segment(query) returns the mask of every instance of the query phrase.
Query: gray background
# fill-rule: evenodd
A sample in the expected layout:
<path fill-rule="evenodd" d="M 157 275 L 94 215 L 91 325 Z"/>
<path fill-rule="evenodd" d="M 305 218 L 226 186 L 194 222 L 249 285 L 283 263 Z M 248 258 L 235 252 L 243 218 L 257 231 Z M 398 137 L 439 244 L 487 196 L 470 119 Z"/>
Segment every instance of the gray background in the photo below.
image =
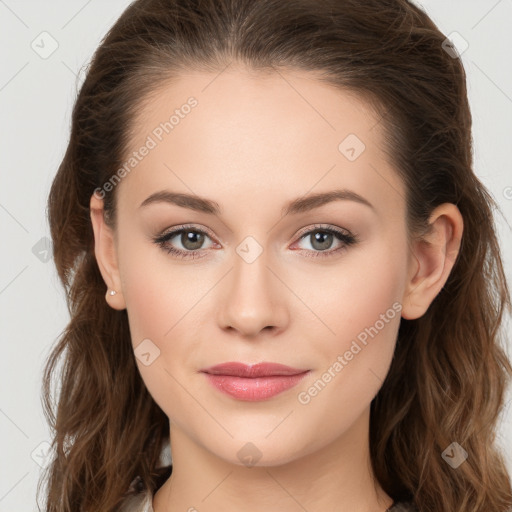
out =
<path fill-rule="evenodd" d="M 0 213 L 2 249 L 0 253 L 0 296 L 2 356 L 0 360 L 1 385 L 0 390 L 0 511 L 36 510 L 35 492 L 41 466 L 45 464 L 49 431 L 43 415 L 40 399 L 40 387 L 43 364 L 53 343 L 66 325 L 68 317 L 63 293 L 51 260 L 51 249 L 46 242 L 49 232 L 45 215 L 46 199 L 52 179 L 64 153 L 69 134 L 70 114 L 77 89 L 83 77 L 80 70 L 88 61 L 103 36 L 128 4 L 127 0 L 54 1 L 49 2 L 0 0 L 0 43 L 2 50 L 2 65 L 0 69 L 0 125 L 1 163 Z M 458 31 L 463 40 L 453 38 L 466 69 L 474 124 L 475 171 L 497 200 L 505 216 L 497 218 L 508 278 L 512 281 L 511 227 L 506 224 L 512 217 L 512 182 L 510 144 L 512 129 L 512 71 L 510 56 L 512 45 L 512 0 L 463 1 L 424 0 L 422 6 L 446 35 Z M 503 411 L 498 443 L 506 453 L 508 467 L 512 473 L 512 394 L 509 390 L 507 407 Z M 51 55 L 43 55 L 53 49 L 51 45 L 59 45 Z M 512 331 L 507 317 L 507 332 Z M 464 51 L 464 40 L 470 45 Z"/>

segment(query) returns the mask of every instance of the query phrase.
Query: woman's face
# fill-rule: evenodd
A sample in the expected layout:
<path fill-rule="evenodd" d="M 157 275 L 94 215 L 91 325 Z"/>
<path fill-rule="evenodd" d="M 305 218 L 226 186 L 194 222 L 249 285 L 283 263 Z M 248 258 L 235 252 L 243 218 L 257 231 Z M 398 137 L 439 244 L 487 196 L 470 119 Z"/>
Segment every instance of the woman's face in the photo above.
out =
<path fill-rule="evenodd" d="M 400 311 L 412 262 L 406 236 L 405 189 L 383 152 L 380 120 L 362 101 L 318 81 L 304 71 L 259 75 L 240 70 L 226 70 L 218 75 L 196 72 L 187 74 L 152 97 L 138 116 L 123 179 L 117 186 L 118 204 L 115 246 L 120 283 L 140 373 L 151 395 L 170 419 L 172 429 L 224 460 L 239 464 L 259 459 L 259 464 L 276 465 L 302 457 L 367 428 L 370 403 L 382 385 L 390 366 L 400 321 Z M 209 377 L 201 370 L 226 362 L 256 363 L 269 362 L 290 366 L 304 373 L 301 378 L 273 377 L 245 380 L 234 377 Z M 188 233 L 169 234 L 186 226 Z M 171 194 L 182 194 L 173 203 Z"/>

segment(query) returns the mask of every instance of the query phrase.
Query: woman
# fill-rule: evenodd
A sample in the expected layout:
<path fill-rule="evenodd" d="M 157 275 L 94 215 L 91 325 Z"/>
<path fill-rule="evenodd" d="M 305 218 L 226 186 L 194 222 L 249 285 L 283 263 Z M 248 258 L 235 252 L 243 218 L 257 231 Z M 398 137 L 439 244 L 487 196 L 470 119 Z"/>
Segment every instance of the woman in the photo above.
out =
<path fill-rule="evenodd" d="M 472 171 L 470 115 L 463 66 L 444 36 L 423 11 L 404 0 L 359 2 L 339 0 L 136 0 L 119 18 L 96 52 L 73 110 L 71 139 L 48 198 L 56 267 L 68 293 L 71 321 L 47 364 L 44 383 L 46 413 L 55 430 L 56 457 L 49 468 L 47 510 L 217 511 L 294 510 L 505 512 L 512 506 L 511 480 L 493 440 L 511 367 L 497 333 L 510 300 L 492 216 L 496 204 Z M 56 413 L 49 386 L 60 356 L 65 358 Z"/>

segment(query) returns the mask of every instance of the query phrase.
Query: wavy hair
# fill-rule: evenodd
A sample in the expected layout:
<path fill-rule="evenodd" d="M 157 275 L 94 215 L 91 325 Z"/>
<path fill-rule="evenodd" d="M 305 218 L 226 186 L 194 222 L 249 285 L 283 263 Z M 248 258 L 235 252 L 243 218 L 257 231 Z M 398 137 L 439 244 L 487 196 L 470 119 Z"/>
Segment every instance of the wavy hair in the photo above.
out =
<path fill-rule="evenodd" d="M 318 79 L 363 98 L 379 113 L 387 154 L 406 186 L 407 226 L 411 237 L 422 238 L 432 209 L 445 202 L 457 204 L 465 225 L 459 254 L 447 282 L 424 315 L 416 320 L 401 319 L 394 357 L 388 375 L 371 405 L 370 448 L 373 470 L 382 488 L 395 500 L 412 500 L 421 512 L 507 512 L 512 506 L 511 482 L 503 457 L 495 445 L 498 421 L 512 367 L 503 345 L 502 320 L 511 305 L 493 215 L 500 208 L 472 170 L 471 116 L 462 61 L 443 49 L 444 35 L 423 10 L 405 0 L 136 0 L 129 5 L 101 42 L 88 67 L 74 105 L 69 143 L 49 193 L 48 212 L 56 267 L 66 292 L 70 320 L 46 361 L 43 378 L 43 409 L 52 430 L 53 455 L 45 476 L 47 512 L 115 511 L 127 497 L 130 484 L 138 475 L 144 489 L 155 492 L 170 473 L 171 466 L 159 467 L 162 448 L 169 440 L 169 420 L 147 391 L 134 360 L 126 311 L 112 310 L 104 300 L 105 288 L 94 254 L 94 239 L 89 210 L 90 197 L 125 161 L 131 133 L 145 100 L 187 68 L 219 73 L 233 62 L 260 73 L 291 69 L 315 72 Z M 468 452 L 468 459 L 455 470 L 442 459 L 442 452 L 455 441 Z M 115 187 L 103 197 L 107 220 L 115 227 Z M 60 385 L 60 394 L 52 393 L 52 377 Z"/>

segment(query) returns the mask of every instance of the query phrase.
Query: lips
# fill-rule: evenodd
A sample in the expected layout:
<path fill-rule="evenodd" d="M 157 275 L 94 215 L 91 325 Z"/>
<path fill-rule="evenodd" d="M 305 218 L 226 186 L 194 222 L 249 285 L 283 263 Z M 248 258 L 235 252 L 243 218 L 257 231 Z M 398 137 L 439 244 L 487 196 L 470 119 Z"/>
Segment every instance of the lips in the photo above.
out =
<path fill-rule="evenodd" d="M 252 366 L 237 362 L 230 362 L 217 365 L 201 370 L 211 385 L 216 389 L 236 399 L 246 401 L 259 401 L 268 399 L 287 390 L 296 385 L 305 377 L 309 370 L 299 369 L 276 363 L 259 363 Z"/>
<path fill-rule="evenodd" d="M 253 365 L 248 365 L 238 362 L 229 362 L 210 367 L 200 371 L 213 375 L 222 375 L 249 378 L 276 376 L 282 376 L 297 375 L 305 372 L 308 370 L 294 368 L 281 364 L 264 362 Z"/>

